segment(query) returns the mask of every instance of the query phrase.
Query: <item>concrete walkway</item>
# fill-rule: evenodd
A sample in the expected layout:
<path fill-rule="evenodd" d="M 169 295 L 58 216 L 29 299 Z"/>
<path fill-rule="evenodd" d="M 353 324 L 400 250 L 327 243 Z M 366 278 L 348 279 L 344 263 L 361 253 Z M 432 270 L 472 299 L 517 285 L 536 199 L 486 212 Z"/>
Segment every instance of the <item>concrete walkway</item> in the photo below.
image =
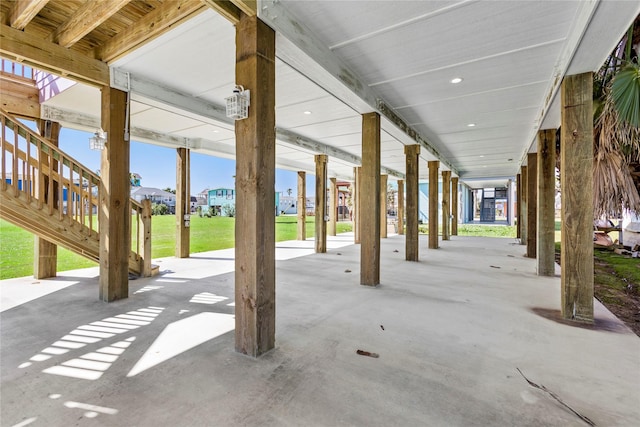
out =
<path fill-rule="evenodd" d="M 9 426 L 381 426 L 584 426 L 589 425 L 548 393 L 529 385 L 518 370 L 597 426 L 633 426 L 640 418 L 640 339 L 596 301 L 596 324 L 585 328 L 559 320 L 559 278 L 536 277 L 534 260 L 522 257 L 523 247 L 508 239 L 454 237 L 437 250 L 428 250 L 426 238 L 420 241 L 420 263 L 404 262 L 404 238 L 396 235 L 382 241 L 381 285 L 375 289 L 359 286 L 359 245 L 352 245 L 352 235 L 330 238 L 328 254 L 312 254 L 313 241 L 278 243 L 276 349 L 257 360 L 234 353 L 233 250 L 195 254 L 191 259 L 161 259 L 161 276 L 131 281 L 129 299 L 108 304 L 98 301 L 97 272 L 67 273 L 52 281 L 25 279 L 0 282 L 3 308 L 1 319 L 1 426 Z M 16 285 L 45 291 L 27 297 L 15 294 Z M 356 350 L 379 354 L 379 358 L 356 354 Z"/>

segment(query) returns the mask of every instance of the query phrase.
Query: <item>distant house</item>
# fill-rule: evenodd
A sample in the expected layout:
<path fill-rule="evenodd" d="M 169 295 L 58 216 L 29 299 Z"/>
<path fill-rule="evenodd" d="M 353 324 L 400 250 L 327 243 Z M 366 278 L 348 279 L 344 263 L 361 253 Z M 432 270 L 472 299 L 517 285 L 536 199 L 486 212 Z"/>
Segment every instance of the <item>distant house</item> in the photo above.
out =
<path fill-rule="evenodd" d="M 209 208 L 213 211 L 214 215 L 222 216 L 226 216 L 231 213 L 226 208 L 232 207 L 235 211 L 235 190 L 227 188 L 220 188 L 208 190 L 208 204 Z"/>
<path fill-rule="evenodd" d="M 140 187 L 141 185 L 141 177 L 139 174 L 135 173 L 130 173 L 130 182 L 132 187 Z"/>
<path fill-rule="evenodd" d="M 132 187 L 131 190 L 130 197 L 139 202 L 143 200 L 148 199 L 153 203 L 161 203 L 167 205 L 169 208 L 170 212 L 175 212 L 176 198 L 175 194 L 162 190 L 158 188 L 148 187 Z"/>

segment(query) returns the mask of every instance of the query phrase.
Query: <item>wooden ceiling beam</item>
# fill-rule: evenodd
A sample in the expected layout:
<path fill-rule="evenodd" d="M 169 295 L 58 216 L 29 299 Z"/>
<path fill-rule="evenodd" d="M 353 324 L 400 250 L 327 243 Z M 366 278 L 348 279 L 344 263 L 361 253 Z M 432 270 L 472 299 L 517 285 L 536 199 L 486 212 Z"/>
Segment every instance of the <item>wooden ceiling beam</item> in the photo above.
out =
<path fill-rule="evenodd" d="M 39 12 L 48 2 L 50 0 L 18 0 L 10 12 L 10 16 L 9 23 L 11 27 L 22 31 L 26 26 Z"/>
<path fill-rule="evenodd" d="M 94 0 L 87 2 L 82 6 L 65 22 L 53 32 L 53 41 L 66 48 L 70 47 L 94 29 L 104 22 L 130 2 L 132 0 Z"/>
<path fill-rule="evenodd" d="M 107 64 L 77 52 L 70 50 L 34 35 L 18 30 L 6 25 L 0 25 L 0 56 L 16 62 L 21 62 L 38 69 L 62 76 L 68 76 L 74 80 L 96 86 L 108 86 L 110 82 L 109 71 Z"/>
<path fill-rule="evenodd" d="M 228 20 L 235 25 L 240 21 L 242 10 L 235 5 L 231 1 L 225 0 L 202 0 L 202 2 Z"/>
<path fill-rule="evenodd" d="M 163 34 L 170 29 L 187 19 L 192 17 L 206 9 L 205 4 L 192 0 L 174 0 L 163 3 L 160 7 L 147 14 L 134 25 L 119 33 L 114 37 L 98 49 L 97 57 L 101 60 L 110 63 L 148 42 Z"/>
<path fill-rule="evenodd" d="M 232 3 L 244 13 L 249 16 L 255 16 L 257 13 L 257 0 L 231 0 Z"/>

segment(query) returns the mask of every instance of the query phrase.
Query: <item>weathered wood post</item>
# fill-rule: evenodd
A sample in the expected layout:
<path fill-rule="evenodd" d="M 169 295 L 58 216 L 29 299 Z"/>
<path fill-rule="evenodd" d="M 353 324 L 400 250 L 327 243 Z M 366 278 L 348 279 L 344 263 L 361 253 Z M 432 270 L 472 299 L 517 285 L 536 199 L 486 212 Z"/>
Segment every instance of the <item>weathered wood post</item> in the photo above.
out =
<path fill-rule="evenodd" d="M 275 344 L 275 211 L 274 207 L 275 163 L 275 32 L 255 16 L 251 17 L 242 14 L 236 29 L 236 83 L 249 90 L 251 103 L 248 118 L 235 122 L 236 148 L 236 189 L 235 266 L 235 351 L 256 357 L 272 349 Z"/>
<path fill-rule="evenodd" d="M 315 175 L 315 253 L 326 253 L 327 231 L 326 215 L 327 213 L 326 199 L 327 193 L 327 165 L 328 159 L 327 155 L 315 155 L 316 174 Z"/>
<path fill-rule="evenodd" d="M 419 164 L 420 144 L 406 145 L 404 148 L 406 160 L 406 207 L 407 227 L 405 241 L 405 259 L 408 261 L 419 261 L 419 232 L 418 225 L 419 203 Z"/>
<path fill-rule="evenodd" d="M 561 188 L 562 200 L 561 291 L 562 314 L 564 318 L 591 323 L 594 317 L 593 308 L 594 283 L 593 274 L 593 139 L 592 72 L 565 77 L 561 86 Z"/>
<path fill-rule="evenodd" d="M 439 161 L 428 161 L 429 177 L 429 232 L 428 247 L 431 249 L 438 249 L 438 177 Z"/>
<path fill-rule="evenodd" d="M 306 172 L 302 171 L 298 171 L 297 178 L 297 240 L 306 240 Z"/>
<path fill-rule="evenodd" d="M 537 153 L 528 153 L 527 182 L 527 257 L 532 258 L 536 258 L 537 222 L 537 188 L 538 184 L 537 179 Z"/>
<path fill-rule="evenodd" d="M 556 131 L 552 129 L 538 132 L 538 157 L 537 155 L 538 183 L 537 214 L 537 274 L 543 276 L 555 276 L 555 172 L 556 156 L 555 137 Z"/>
<path fill-rule="evenodd" d="M 375 286 L 380 283 L 380 172 L 381 161 L 380 128 L 380 116 L 376 113 L 367 113 L 362 115 L 362 160 L 360 205 L 361 209 L 360 217 L 361 245 L 361 270 L 360 279 L 362 285 Z"/>
<path fill-rule="evenodd" d="M 110 87 L 103 87 L 101 93 L 102 108 L 101 113 L 102 128 L 107 132 L 107 144 L 101 155 L 101 179 L 99 221 L 100 233 L 99 245 L 100 263 L 100 299 L 108 302 L 128 297 L 128 270 L 131 247 L 131 238 L 130 225 L 131 221 L 130 196 L 130 142 L 124 135 L 126 116 L 126 93 Z"/>
<path fill-rule="evenodd" d="M 185 215 L 190 215 L 190 172 L 188 169 L 190 162 L 190 150 L 185 147 L 177 148 L 176 163 L 176 204 L 175 208 L 176 228 L 176 251 L 175 256 L 178 258 L 188 258 L 190 255 L 190 227 L 186 225 Z"/>

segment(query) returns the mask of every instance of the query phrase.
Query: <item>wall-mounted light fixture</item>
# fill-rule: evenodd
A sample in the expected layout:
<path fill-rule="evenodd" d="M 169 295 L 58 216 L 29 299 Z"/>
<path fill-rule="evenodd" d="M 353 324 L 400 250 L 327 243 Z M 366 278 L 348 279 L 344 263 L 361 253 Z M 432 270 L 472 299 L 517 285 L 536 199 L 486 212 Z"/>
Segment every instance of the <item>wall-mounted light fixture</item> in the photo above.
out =
<path fill-rule="evenodd" d="M 107 140 L 107 133 L 101 129 L 96 131 L 92 137 L 89 140 L 90 149 L 95 150 L 104 150 Z"/>
<path fill-rule="evenodd" d="M 244 86 L 236 85 L 233 91 L 233 95 L 226 98 L 226 116 L 235 120 L 240 120 L 248 117 L 248 110 L 250 103 L 250 91 L 243 88 Z"/>

